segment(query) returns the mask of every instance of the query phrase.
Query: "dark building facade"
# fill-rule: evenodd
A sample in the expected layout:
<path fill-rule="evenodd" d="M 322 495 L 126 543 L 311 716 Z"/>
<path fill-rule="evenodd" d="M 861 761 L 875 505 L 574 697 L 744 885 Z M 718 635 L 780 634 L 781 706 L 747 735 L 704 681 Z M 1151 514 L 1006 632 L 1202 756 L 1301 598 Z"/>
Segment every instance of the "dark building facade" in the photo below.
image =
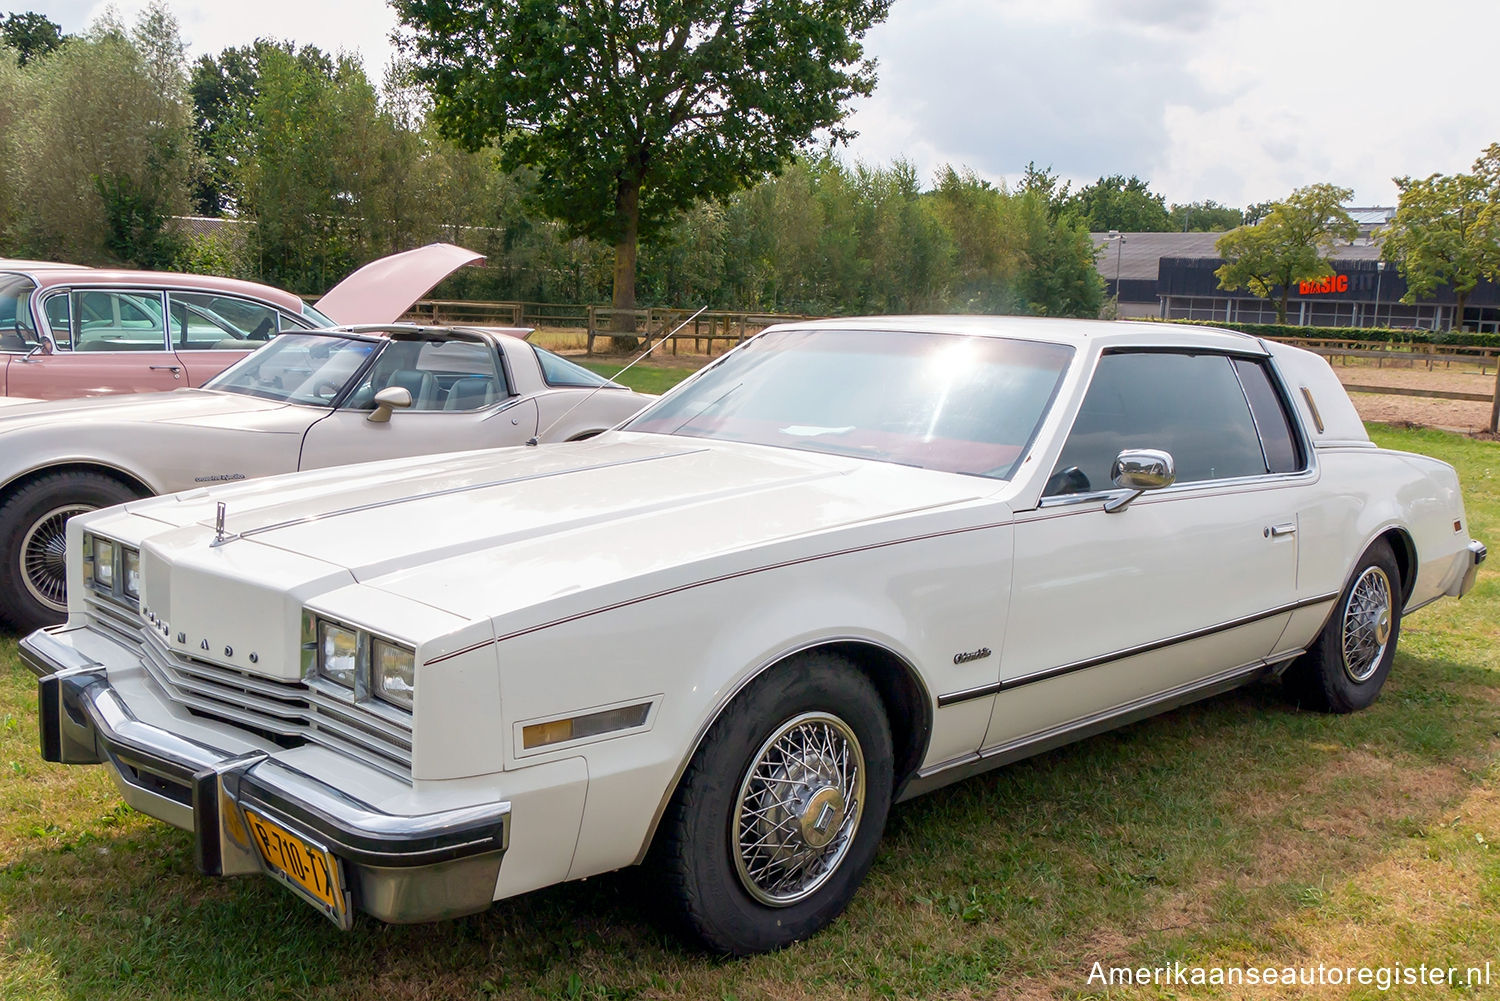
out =
<path fill-rule="evenodd" d="M 1093 234 L 1098 248 L 1097 267 L 1112 297 L 1118 289 L 1120 316 L 1253 323 L 1275 323 L 1279 290 L 1269 299 L 1260 299 L 1244 288 L 1232 292 L 1221 289 L 1214 271 L 1224 263 L 1212 250 L 1221 233 L 1125 233 L 1122 242 L 1108 234 Z M 1335 274 L 1328 280 L 1300 284 L 1288 294 L 1287 323 L 1297 325 L 1337 327 L 1383 327 L 1437 330 L 1457 328 L 1453 289 L 1444 287 L 1434 295 L 1408 305 L 1399 301 L 1409 290 L 1395 265 L 1381 266 L 1378 243 L 1368 236 L 1337 248 L 1331 260 Z M 1500 332 L 1500 286 L 1481 281 L 1466 301 L 1463 327 L 1474 332 Z"/>

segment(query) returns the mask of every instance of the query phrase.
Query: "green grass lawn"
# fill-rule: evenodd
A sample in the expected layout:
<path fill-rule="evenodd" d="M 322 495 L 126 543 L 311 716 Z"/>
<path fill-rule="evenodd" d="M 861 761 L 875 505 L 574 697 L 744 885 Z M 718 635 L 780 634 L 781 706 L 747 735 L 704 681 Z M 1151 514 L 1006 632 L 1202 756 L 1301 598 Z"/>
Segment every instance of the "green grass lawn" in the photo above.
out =
<path fill-rule="evenodd" d="M 641 393 L 660 394 L 671 388 L 695 371 L 691 368 L 660 367 L 643 364 L 637 365 L 616 378 L 617 373 L 625 366 L 621 363 L 604 363 L 574 359 L 584 367 Z"/>
<path fill-rule="evenodd" d="M 193 873 L 189 836 L 124 809 L 103 769 L 43 765 L 36 750 L 35 687 L 6 638 L 0 649 L 0 998 L 151 998 L 899 998 L 1268 996 L 1185 987 L 1111 988 L 1088 982 L 1090 967 L 1172 963 L 1256 966 L 1500 963 L 1500 580 L 1490 568 L 1469 598 L 1430 606 L 1405 622 L 1392 681 L 1372 710 L 1335 718 L 1290 710 L 1271 685 L 1242 690 L 958 784 L 895 809 L 876 866 L 844 918 L 822 935 L 774 955 L 730 962 L 687 951 L 651 916 L 655 889 L 636 871 L 606 876 L 501 902 L 484 915 L 427 926 L 387 927 L 365 919 L 344 935 L 268 879 L 208 880 Z M 1500 446 L 1436 432 L 1374 429 L 1380 443 L 1439 456 L 1460 468 L 1473 534 L 1500 543 Z M 1322 998 L 1500 997 L 1498 984 L 1481 989 L 1340 987 L 1314 993 Z"/>

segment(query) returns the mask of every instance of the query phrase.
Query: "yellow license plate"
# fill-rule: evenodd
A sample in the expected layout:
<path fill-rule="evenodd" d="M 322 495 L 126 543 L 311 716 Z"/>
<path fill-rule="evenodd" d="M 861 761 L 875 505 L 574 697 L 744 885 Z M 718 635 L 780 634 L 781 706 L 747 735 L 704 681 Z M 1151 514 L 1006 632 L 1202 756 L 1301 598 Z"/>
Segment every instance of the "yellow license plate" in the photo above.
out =
<path fill-rule="evenodd" d="M 344 910 L 344 901 L 337 862 L 329 852 L 310 844 L 306 840 L 247 809 L 245 814 L 250 826 L 253 839 L 263 859 L 273 871 L 326 907 L 336 916 L 341 916 Z"/>

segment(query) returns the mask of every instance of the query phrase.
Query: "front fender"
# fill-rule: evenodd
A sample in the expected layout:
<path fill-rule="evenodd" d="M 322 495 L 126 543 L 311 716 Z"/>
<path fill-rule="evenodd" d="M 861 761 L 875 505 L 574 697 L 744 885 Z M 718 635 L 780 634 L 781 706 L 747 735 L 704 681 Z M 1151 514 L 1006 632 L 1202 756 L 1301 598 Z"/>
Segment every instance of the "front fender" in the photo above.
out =
<path fill-rule="evenodd" d="M 999 675 L 996 659 L 954 665 L 956 650 L 1001 646 L 1013 532 L 1006 522 L 804 557 L 739 571 L 501 639 L 502 703 L 510 768 L 579 752 L 587 758 L 590 782 L 586 814 L 570 879 L 637 862 L 677 781 L 711 724 L 745 685 L 792 654 L 814 647 L 850 641 L 881 649 L 913 668 L 931 713 L 937 691 L 969 686 L 978 671 Z M 569 742 L 543 754 L 518 746 L 527 722 L 605 707 L 652 704 L 648 727 L 621 736 Z M 987 700 L 942 710 L 926 756 L 950 757 L 978 747 L 990 712 Z"/>

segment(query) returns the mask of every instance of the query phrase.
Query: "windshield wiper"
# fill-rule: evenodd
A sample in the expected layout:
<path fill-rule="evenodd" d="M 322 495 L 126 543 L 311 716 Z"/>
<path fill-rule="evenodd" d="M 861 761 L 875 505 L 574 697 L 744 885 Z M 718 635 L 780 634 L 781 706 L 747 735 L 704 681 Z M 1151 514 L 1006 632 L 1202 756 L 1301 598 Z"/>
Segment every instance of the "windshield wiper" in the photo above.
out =
<path fill-rule="evenodd" d="M 718 406 L 731 395 L 743 387 L 744 383 L 740 382 L 735 384 L 723 393 L 689 416 L 671 430 L 668 434 L 674 434 L 712 409 Z"/>

